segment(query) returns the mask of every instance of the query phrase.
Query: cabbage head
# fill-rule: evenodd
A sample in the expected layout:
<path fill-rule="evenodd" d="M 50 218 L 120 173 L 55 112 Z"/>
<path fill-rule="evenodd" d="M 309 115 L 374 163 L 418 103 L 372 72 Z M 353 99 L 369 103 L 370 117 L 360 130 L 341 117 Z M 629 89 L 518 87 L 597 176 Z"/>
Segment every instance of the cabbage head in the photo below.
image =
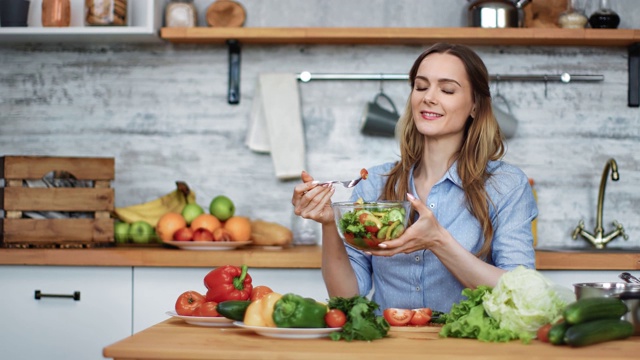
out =
<path fill-rule="evenodd" d="M 497 320 L 501 329 L 510 330 L 517 334 L 519 338 L 525 341 L 534 338 L 537 331 L 541 326 L 555 321 L 561 317 L 564 309 L 568 303 L 575 301 L 575 297 L 569 289 L 559 287 L 546 278 L 538 271 L 521 266 L 502 275 L 498 283 L 491 292 L 486 293 L 483 297 L 483 306 L 488 315 Z"/>

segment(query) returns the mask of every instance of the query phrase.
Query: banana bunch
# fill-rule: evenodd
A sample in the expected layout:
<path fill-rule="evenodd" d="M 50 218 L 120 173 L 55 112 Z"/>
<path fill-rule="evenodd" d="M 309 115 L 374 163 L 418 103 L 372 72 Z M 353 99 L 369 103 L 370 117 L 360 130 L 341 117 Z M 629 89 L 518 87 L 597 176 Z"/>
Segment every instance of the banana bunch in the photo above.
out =
<path fill-rule="evenodd" d="M 174 212 L 181 213 L 185 205 L 189 203 L 195 203 L 195 193 L 189 189 L 186 183 L 179 181 L 176 182 L 177 189 L 161 197 L 145 203 L 133 205 L 127 207 L 115 208 L 114 212 L 116 217 L 125 222 L 130 223 L 141 220 L 145 221 L 155 227 L 160 217 L 168 212 Z"/>

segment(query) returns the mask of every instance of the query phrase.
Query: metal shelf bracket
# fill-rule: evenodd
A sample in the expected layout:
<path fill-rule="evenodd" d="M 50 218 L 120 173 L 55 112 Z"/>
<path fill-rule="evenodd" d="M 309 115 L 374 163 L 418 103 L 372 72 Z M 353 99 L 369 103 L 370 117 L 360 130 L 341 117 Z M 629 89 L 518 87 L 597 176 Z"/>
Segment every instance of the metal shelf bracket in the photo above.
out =
<path fill-rule="evenodd" d="M 630 45 L 628 49 L 628 107 L 640 107 L 640 43 L 635 43 Z"/>
<path fill-rule="evenodd" d="M 228 47 L 229 59 L 229 63 L 228 96 L 228 104 L 239 104 L 240 100 L 240 62 L 241 58 L 240 45 L 239 41 L 231 39 L 226 41 Z"/>

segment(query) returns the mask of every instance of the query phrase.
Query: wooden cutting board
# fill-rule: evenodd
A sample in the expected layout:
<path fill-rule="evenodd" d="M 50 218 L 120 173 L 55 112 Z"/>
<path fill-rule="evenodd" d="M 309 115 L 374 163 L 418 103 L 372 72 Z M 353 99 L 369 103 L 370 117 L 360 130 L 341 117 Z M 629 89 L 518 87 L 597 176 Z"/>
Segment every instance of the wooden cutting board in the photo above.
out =
<path fill-rule="evenodd" d="M 208 7 L 206 14 L 206 20 L 208 25 L 212 27 L 240 27 L 243 25 L 246 18 L 246 12 L 243 6 L 236 1 L 228 0 L 217 0 Z"/>

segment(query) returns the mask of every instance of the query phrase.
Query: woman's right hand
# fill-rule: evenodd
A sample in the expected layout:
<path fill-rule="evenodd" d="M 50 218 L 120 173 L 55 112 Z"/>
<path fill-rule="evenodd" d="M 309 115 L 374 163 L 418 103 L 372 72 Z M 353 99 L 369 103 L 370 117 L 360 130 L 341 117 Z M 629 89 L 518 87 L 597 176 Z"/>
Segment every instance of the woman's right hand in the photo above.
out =
<path fill-rule="evenodd" d="M 334 214 L 331 205 L 331 197 L 335 191 L 332 185 L 323 185 L 313 184 L 313 177 L 304 170 L 301 175 L 302 183 L 295 186 L 292 199 L 295 214 L 304 218 L 315 220 L 323 225 L 333 223 L 334 219 Z"/>

